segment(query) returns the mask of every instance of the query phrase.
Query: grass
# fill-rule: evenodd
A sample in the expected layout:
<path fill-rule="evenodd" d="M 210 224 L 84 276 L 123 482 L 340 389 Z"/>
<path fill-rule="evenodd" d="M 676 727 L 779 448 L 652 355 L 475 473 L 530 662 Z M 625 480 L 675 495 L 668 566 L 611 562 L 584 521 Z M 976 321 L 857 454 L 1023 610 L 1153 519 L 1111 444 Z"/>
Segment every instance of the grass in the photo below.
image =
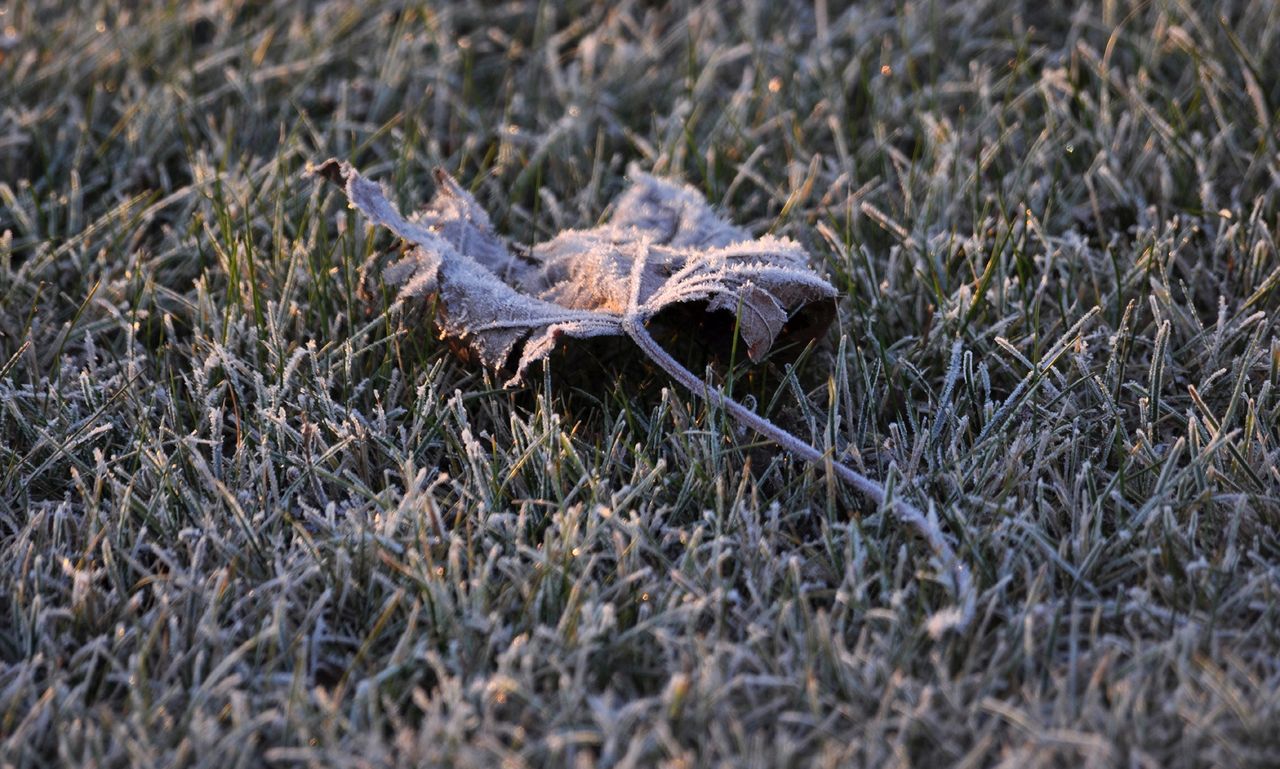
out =
<path fill-rule="evenodd" d="M 481 9 L 468 4 L 0 3 L 0 766 L 192 766 L 1271 766 L 1280 748 L 1280 138 L 1280 10 L 1271 2 L 933 3 L 589 5 L 513 1 Z M 838 321 L 820 345 L 751 369 L 678 333 L 666 341 L 681 360 L 708 363 L 761 412 L 933 513 L 975 580 L 974 622 L 936 635 L 926 622 L 952 601 L 921 540 L 825 474 L 795 462 L 620 348 L 599 344 L 556 356 L 538 384 L 511 393 L 434 337 L 429 311 L 388 312 L 391 296 L 358 273 L 367 256 L 391 246 L 302 170 L 331 154 L 351 160 L 410 204 L 425 199 L 437 164 L 468 184 L 507 236 L 527 242 L 601 219 L 630 162 L 693 183 L 736 221 L 801 240 L 841 292 Z"/>

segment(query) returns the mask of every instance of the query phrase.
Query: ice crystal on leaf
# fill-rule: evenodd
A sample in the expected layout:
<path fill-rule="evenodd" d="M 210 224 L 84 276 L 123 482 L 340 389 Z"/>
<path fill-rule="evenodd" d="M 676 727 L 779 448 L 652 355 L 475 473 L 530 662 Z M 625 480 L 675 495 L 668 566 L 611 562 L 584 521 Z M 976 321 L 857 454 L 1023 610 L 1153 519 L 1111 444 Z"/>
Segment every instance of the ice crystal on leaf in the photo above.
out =
<path fill-rule="evenodd" d="M 330 159 L 315 171 L 344 185 L 350 204 L 412 245 L 406 256 L 384 273 L 384 279 L 402 286 L 401 297 L 430 293 L 439 295 L 443 335 L 470 345 L 485 365 L 499 370 L 518 348 L 520 352 L 510 384 L 519 384 L 530 365 L 548 356 L 560 338 L 626 334 L 625 323 L 644 323 L 669 306 L 693 302 L 704 302 L 708 311 L 726 310 L 736 314 L 737 326 L 752 361 L 762 360 L 788 325 L 800 336 L 811 338 L 822 332 L 833 315 L 834 288 L 810 268 L 804 248 L 790 239 L 769 236 L 758 238 L 718 217 L 694 189 L 633 171 L 633 185 L 617 200 L 610 222 L 590 229 L 569 230 L 522 253 L 511 250 L 494 232 L 486 213 L 452 177 L 437 170 L 438 192 L 425 210 L 408 218 L 400 215 L 376 184 L 347 165 Z"/>

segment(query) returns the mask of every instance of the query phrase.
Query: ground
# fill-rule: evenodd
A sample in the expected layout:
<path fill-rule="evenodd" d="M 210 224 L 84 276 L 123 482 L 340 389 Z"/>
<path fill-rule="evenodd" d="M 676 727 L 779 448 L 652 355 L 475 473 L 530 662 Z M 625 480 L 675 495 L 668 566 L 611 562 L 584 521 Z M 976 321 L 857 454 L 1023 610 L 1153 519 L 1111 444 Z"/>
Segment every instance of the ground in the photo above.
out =
<path fill-rule="evenodd" d="M 1280 7 L 1268 0 L 1051 2 L 685 3 L 64 3 L 0 2 L 0 766 L 307 766 L 1276 766 L 1280 753 Z M 752 365 L 679 325 L 663 339 L 676 356 L 797 434 L 927 510 L 972 575 L 977 598 L 968 623 L 937 624 L 957 602 L 929 548 L 885 508 L 780 450 L 675 385 L 625 344 L 566 347 L 516 391 L 436 337 L 429 300 L 401 308 L 364 262 L 398 247 L 305 170 L 330 155 L 351 161 L 409 208 L 430 196 L 437 165 L 470 188 L 503 235 L 523 245 L 602 220 L 629 166 L 691 183 L 735 223 L 799 240 L 840 293 L 837 320 L 819 342 Z"/>

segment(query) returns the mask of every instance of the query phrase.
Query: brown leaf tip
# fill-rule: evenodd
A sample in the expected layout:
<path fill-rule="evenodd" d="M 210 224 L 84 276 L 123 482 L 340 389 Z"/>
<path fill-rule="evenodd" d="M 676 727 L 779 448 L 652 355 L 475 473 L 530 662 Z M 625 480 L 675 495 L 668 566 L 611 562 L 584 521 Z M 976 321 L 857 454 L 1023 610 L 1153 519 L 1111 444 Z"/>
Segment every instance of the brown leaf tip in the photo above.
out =
<path fill-rule="evenodd" d="M 309 174 L 317 176 L 340 186 L 345 186 L 347 179 L 351 172 L 350 166 L 334 158 L 330 158 L 317 165 L 308 165 L 306 170 Z"/>

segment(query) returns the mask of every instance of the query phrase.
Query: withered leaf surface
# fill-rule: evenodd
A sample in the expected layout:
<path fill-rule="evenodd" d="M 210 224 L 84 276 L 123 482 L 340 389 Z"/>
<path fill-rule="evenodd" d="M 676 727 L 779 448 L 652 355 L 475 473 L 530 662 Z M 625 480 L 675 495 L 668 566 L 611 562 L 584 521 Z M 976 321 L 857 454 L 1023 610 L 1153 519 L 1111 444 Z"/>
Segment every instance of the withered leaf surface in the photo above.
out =
<path fill-rule="evenodd" d="M 773 423 L 707 384 L 669 355 L 644 327 L 662 309 L 681 303 L 704 302 L 709 311 L 732 311 L 751 359 L 759 360 L 798 313 L 811 315 L 801 332 L 820 333 L 834 314 L 835 289 L 808 267 L 804 250 L 792 240 L 770 237 L 755 238 L 717 216 L 697 191 L 631 170 L 633 184 L 618 200 L 608 223 L 591 229 L 567 231 L 518 255 L 495 234 L 489 219 L 474 199 L 449 176 L 437 170 L 438 192 L 426 209 L 405 219 L 388 201 L 380 187 L 343 162 L 328 160 L 313 171 L 343 185 L 352 206 L 411 245 L 407 255 L 382 273 L 408 299 L 433 292 L 438 297 L 439 325 L 445 338 L 466 342 L 490 368 L 501 368 L 523 341 L 512 385 L 519 382 L 529 365 L 550 355 L 560 337 L 627 336 L 653 361 L 689 391 L 720 406 L 743 423 L 805 461 L 823 467 L 883 506 L 925 538 L 940 569 L 948 571 L 957 606 L 938 612 L 928 623 L 934 636 L 968 625 L 977 600 L 969 572 L 941 531 L 936 518 Z"/>
<path fill-rule="evenodd" d="M 833 315 L 836 290 L 810 268 L 804 248 L 790 239 L 768 236 L 757 238 L 717 216 L 697 190 L 631 170 L 632 184 L 616 201 L 610 221 L 595 228 L 565 231 L 519 255 L 496 235 L 487 215 L 470 194 L 444 171 L 436 171 L 438 192 L 423 211 L 404 218 L 388 200 L 381 187 L 345 163 L 329 159 L 314 171 L 343 185 L 350 203 L 371 221 L 388 229 L 412 246 L 404 258 L 384 271 L 384 279 L 400 286 L 404 298 L 434 293 L 439 297 L 439 328 L 445 337 L 465 342 L 490 368 L 501 368 L 523 342 L 510 384 L 518 384 L 531 364 L 548 356 L 561 337 L 581 338 L 625 334 L 624 321 L 642 324 L 671 305 L 702 301 L 708 310 L 735 312 L 739 331 L 753 362 L 765 357 L 791 318 L 805 314 L 799 333 L 812 337 L 823 330 Z"/>

